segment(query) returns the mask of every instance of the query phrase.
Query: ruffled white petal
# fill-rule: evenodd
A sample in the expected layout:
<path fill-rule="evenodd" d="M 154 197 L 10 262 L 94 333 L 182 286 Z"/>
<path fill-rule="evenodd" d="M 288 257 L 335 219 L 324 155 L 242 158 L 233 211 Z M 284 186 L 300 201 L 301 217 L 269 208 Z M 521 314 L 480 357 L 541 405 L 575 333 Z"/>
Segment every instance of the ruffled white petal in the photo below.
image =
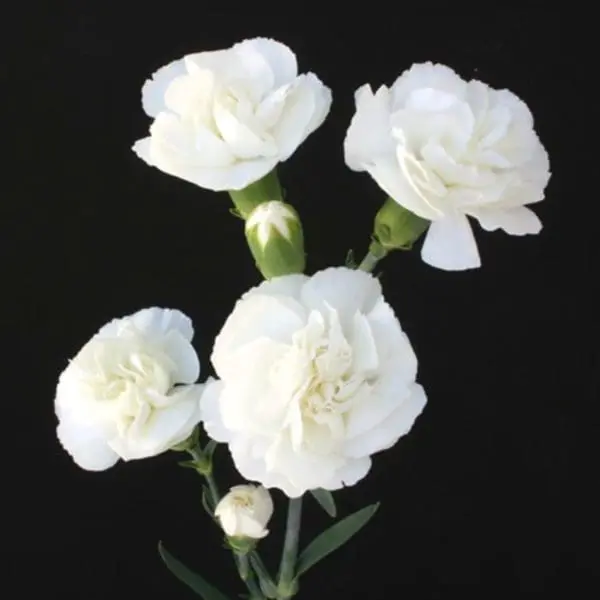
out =
<path fill-rule="evenodd" d="M 89 471 L 101 471 L 110 468 L 118 461 L 119 457 L 108 445 L 102 427 L 98 427 L 66 417 L 59 422 L 57 429 L 57 434 L 59 442 L 79 467 Z"/>
<path fill-rule="evenodd" d="M 363 271 L 333 267 L 316 273 L 304 286 L 302 290 L 302 302 L 310 310 L 315 310 L 326 314 L 329 306 L 333 307 L 343 325 L 349 327 L 356 312 L 367 313 L 372 310 L 381 296 L 382 290 L 378 279 Z"/>
<path fill-rule="evenodd" d="M 147 115 L 151 117 L 157 117 L 159 113 L 167 109 L 165 102 L 165 98 L 166 90 L 174 79 L 185 74 L 186 70 L 184 61 L 180 59 L 172 62 L 156 71 L 150 79 L 146 80 L 142 88 L 142 106 Z"/>
<path fill-rule="evenodd" d="M 473 232 L 466 216 L 458 214 L 452 214 L 432 222 L 427 232 L 421 252 L 422 259 L 431 266 L 450 271 L 471 269 L 481 266 L 479 254 Z"/>
<path fill-rule="evenodd" d="M 483 229 L 490 231 L 501 229 L 507 233 L 513 235 L 538 234 L 542 228 L 542 223 L 535 213 L 530 209 L 524 206 L 505 209 L 492 209 L 494 208 L 474 210 L 470 212 L 477 220 Z"/>
<path fill-rule="evenodd" d="M 395 145 L 391 134 L 390 123 L 390 96 L 388 88 L 381 86 L 374 95 L 369 84 L 365 84 L 355 92 L 356 111 L 352 119 L 344 140 L 344 154 L 346 163 L 350 169 L 357 171 L 364 171 L 380 158 L 394 155 Z"/>

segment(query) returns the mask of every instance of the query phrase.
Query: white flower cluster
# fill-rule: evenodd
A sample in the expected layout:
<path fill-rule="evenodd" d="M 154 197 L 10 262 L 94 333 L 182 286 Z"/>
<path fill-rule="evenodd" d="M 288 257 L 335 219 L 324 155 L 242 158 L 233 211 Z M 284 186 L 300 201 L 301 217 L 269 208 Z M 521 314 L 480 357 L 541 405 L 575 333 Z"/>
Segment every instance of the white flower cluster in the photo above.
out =
<path fill-rule="evenodd" d="M 365 271 L 334 266 L 310 276 L 298 273 L 272 277 L 241 296 L 214 342 L 211 359 L 217 377 L 199 385 L 200 363 L 191 342 L 194 333 L 190 319 L 177 310 L 150 308 L 107 324 L 83 347 L 60 376 L 55 398 L 59 440 L 78 465 L 89 470 L 105 470 L 119 461 L 155 456 L 186 441 L 200 423 L 212 439 L 227 445 L 237 469 L 245 479 L 262 485 L 235 487 L 215 511 L 228 535 L 263 538 L 273 507 L 267 488 L 278 488 L 291 498 L 317 488 L 333 490 L 359 482 L 371 468 L 371 456 L 394 445 L 412 426 L 426 404 L 426 393 L 416 381 L 417 359 L 392 307 L 385 301 L 379 280 Z M 508 90 L 495 90 L 478 81 L 465 81 L 448 67 L 429 63 L 412 66 L 390 88 L 365 85 L 356 92 L 356 109 L 343 144 L 348 168 L 369 173 L 386 195 L 415 215 L 430 222 L 421 254 L 427 264 L 455 271 L 481 265 L 468 217 L 475 218 L 485 230 L 501 229 L 514 235 L 538 233 L 542 223 L 527 206 L 542 199 L 550 175 L 547 155 L 536 134 L 528 107 Z M 143 108 L 153 119 L 149 136 L 135 144 L 134 150 L 143 160 L 162 171 L 211 190 L 241 190 L 265 177 L 323 123 L 331 105 L 331 93 L 314 74 L 299 75 L 295 54 L 280 42 L 260 38 L 242 42 L 229 49 L 189 55 L 158 70 L 142 87 Z M 272 234 L 289 241 L 298 222 L 296 213 L 277 198 L 267 198 L 245 226 L 265 250 Z"/>

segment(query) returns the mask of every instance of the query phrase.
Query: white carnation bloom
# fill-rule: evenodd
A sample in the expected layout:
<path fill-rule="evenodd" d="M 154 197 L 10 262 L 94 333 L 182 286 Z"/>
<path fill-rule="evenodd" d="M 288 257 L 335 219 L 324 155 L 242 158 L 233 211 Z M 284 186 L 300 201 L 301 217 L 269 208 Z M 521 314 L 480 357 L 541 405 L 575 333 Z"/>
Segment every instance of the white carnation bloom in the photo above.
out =
<path fill-rule="evenodd" d="M 382 189 L 399 204 L 420 217 L 432 221 L 421 250 L 424 262 L 446 270 L 461 270 L 480 266 L 480 259 L 474 236 L 467 217 L 474 217 L 485 230 L 501 229 L 512 235 L 537 234 L 542 228 L 540 220 L 526 205 L 541 201 L 550 176 L 548 155 L 535 133 L 532 115 L 526 104 L 510 91 L 493 89 L 478 80 L 464 81 L 450 68 L 437 64 L 415 64 L 400 76 L 391 88 L 382 85 L 374 94 L 369 84 L 359 88 L 355 94 L 356 111 L 347 133 L 344 145 L 346 163 L 352 170 L 368 172 Z"/>
<path fill-rule="evenodd" d="M 114 465 L 120 458 L 127 460 L 155 456 L 186 440 L 200 420 L 200 398 L 203 385 L 191 385 L 197 380 L 200 370 L 199 360 L 191 343 L 193 328 L 189 318 L 177 310 L 148 308 L 127 317 L 114 320 L 103 326 L 72 360 L 60 376 L 56 392 L 55 407 L 59 422 L 57 432 L 60 443 L 80 467 L 93 471 L 104 470 Z"/>
<path fill-rule="evenodd" d="M 219 520 L 224 531 L 229 537 L 240 537 L 254 539 L 260 539 L 266 537 L 269 533 L 266 527 L 273 513 L 274 507 L 270 493 L 263 486 L 245 485 L 239 485 L 231 488 L 218 504 L 215 510 L 215 515 Z"/>
<path fill-rule="evenodd" d="M 142 91 L 143 108 L 154 120 L 150 128 L 150 136 L 136 142 L 132 150 L 144 161 L 166 173 L 186 180 L 201 187 L 217 191 L 242 189 L 266 175 L 280 162 L 287 160 L 307 137 L 322 124 L 330 109 L 332 92 L 312 73 L 299 75 L 295 54 L 285 45 L 271 39 L 258 38 L 243 41 L 227 49 L 188 55 L 161 68 L 144 85 Z"/>
<path fill-rule="evenodd" d="M 240 298 L 216 340 L 211 359 L 219 379 L 208 384 L 202 399 L 202 418 L 209 435 L 217 441 L 227 443 L 238 471 L 245 479 L 283 490 L 289 497 L 296 497 L 313 488 L 336 489 L 354 484 L 366 475 L 371 465 L 371 455 L 392 446 L 409 431 L 427 401 L 422 387 L 416 383 L 417 358 L 392 309 L 384 300 L 378 279 L 364 272 L 341 267 L 327 269 L 312 276 L 287 275 L 264 282 Z"/>

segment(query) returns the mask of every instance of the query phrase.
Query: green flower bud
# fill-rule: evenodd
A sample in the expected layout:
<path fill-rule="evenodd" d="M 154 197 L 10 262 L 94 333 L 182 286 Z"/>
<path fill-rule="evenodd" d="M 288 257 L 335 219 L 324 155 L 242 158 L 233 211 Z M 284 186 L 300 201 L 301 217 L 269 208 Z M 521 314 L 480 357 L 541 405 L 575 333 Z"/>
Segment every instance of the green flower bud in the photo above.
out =
<path fill-rule="evenodd" d="M 391 198 L 388 198 L 378 212 L 375 218 L 374 229 L 374 236 L 376 241 L 386 252 L 395 249 L 407 250 L 411 248 L 414 242 L 425 232 L 429 225 L 430 221 L 417 216 L 400 205 Z"/>
<path fill-rule="evenodd" d="M 258 205 L 248 216 L 245 226 L 245 231 L 248 244 L 259 270 L 266 279 L 294 273 L 302 273 L 305 268 L 305 256 L 302 225 L 297 213 L 292 206 L 280 201 L 268 201 Z"/>

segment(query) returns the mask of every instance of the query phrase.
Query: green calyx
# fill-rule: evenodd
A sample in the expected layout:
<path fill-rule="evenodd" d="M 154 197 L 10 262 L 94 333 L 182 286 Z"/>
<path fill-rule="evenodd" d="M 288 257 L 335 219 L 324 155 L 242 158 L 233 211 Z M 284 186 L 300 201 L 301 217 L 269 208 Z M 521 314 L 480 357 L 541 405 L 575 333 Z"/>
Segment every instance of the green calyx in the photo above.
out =
<path fill-rule="evenodd" d="M 370 249 L 371 253 L 384 255 L 391 250 L 410 250 L 415 242 L 428 228 L 430 221 L 422 218 L 409 211 L 396 202 L 392 198 L 388 198 L 377 213 L 374 224 L 374 241 Z"/>

